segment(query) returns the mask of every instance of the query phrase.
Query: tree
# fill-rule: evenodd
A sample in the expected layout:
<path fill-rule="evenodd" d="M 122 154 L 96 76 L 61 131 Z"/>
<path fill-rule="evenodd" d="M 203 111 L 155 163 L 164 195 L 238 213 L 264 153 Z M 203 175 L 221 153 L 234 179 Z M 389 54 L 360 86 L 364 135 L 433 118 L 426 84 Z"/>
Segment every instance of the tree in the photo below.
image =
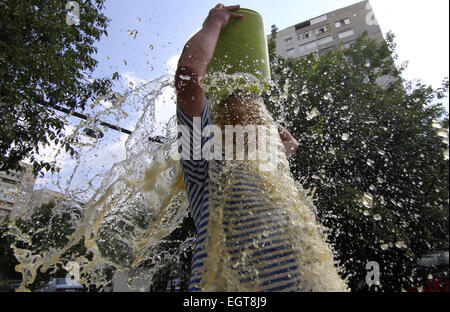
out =
<path fill-rule="evenodd" d="M 51 249 L 60 249 L 66 245 L 70 236 L 76 229 L 78 220 L 81 218 L 81 207 L 67 202 L 67 203 L 62 202 L 57 205 L 53 202 L 51 202 L 34 209 L 29 217 L 21 217 L 14 220 L 15 227 L 20 231 L 20 235 L 15 235 L 15 237 L 8 237 L 14 248 L 18 248 L 26 251 L 26 257 L 37 255 L 41 256 Z M 36 277 L 32 284 L 26 285 L 28 289 L 33 290 L 42 286 L 53 277 L 66 277 L 67 272 L 63 267 L 64 263 L 73 260 L 78 256 L 84 256 L 89 259 L 88 253 L 84 245 L 84 239 L 63 254 L 61 258 L 51 269 L 43 272 L 36 267 Z M 22 274 L 27 274 L 23 271 Z"/>
<path fill-rule="evenodd" d="M 0 1 L 0 81 L 0 116 L 2 126 L 0 130 L 0 171 L 15 170 L 20 168 L 19 162 L 29 157 L 36 173 L 43 169 L 53 172 L 58 169 L 52 163 L 35 159 L 33 155 L 39 153 L 39 145 L 45 146 L 52 142 L 63 147 L 72 155 L 76 152 L 72 146 L 75 139 L 64 137 L 64 119 L 54 110 L 60 107 L 66 110 L 84 110 L 87 103 L 96 97 L 106 94 L 112 84 L 111 78 L 93 79 L 90 76 L 98 63 L 92 56 L 97 50 L 94 43 L 107 33 L 108 18 L 100 12 L 105 0 L 90 0 L 76 1 L 79 5 L 79 23 L 67 23 L 66 18 L 71 11 L 66 9 L 67 1 L 13 0 Z M 112 78 L 118 79 L 117 72 Z"/>
<path fill-rule="evenodd" d="M 21 278 L 20 273 L 16 272 L 14 268 L 18 263 L 17 259 L 14 256 L 13 250 L 10 246 L 13 242 L 12 237 L 7 235 L 8 228 L 7 227 L 7 222 L 0 222 L 0 281 L 11 280 L 18 280 Z"/>
<path fill-rule="evenodd" d="M 284 124 L 301 145 L 299 151 L 291 162 L 291 168 L 296 178 L 302 178 L 306 187 L 316 191 L 319 221 L 329 229 L 328 237 L 337 252 L 337 259 L 344 268 L 352 290 L 367 290 L 365 264 L 376 260 L 380 265 L 381 275 L 379 290 L 400 290 L 421 283 L 428 274 L 417 265 L 418 258 L 424 253 L 444 247 L 448 249 L 448 160 L 444 158 L 443 151 L 448 148 L 448 117 L 442 105 L 434 103 L 434 99 L 442 99 L 448 92 L 448 78 L 444 80 L 443 86 L 435 90 L 418 82 L 405 82 L 401 76 L 405 66 L 396 67 L 394 61 L 397 57 L 395 53 L 394 36 L 389 33 L 382 44 L 363 35 L 348 49 L 339 48 L 317 58 L 313 55 L 300 59 L 273 58 L 271 64 L 275 86 L 266 100 L 266 104 L 276 120 Z M 446 145 L 436 133 L 436 126 L 447 133 Z"/>

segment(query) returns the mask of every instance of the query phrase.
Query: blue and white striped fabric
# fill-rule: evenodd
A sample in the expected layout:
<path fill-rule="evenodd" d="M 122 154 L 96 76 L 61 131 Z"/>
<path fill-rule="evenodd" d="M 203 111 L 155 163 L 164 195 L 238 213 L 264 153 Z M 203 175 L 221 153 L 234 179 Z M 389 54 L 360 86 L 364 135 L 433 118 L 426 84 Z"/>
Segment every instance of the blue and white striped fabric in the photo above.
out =
<path fill-rule="evenodd" d="M 210 162 L 203 159 L 197 160 L 181 159 L 181 165 L 192 216 L 197 230 L 196 245 L 192 256 L 191 273 L 189 291 L 200 291 L 199 285 L 204 269 L 204 261 L 207 256 L 204 245 L 206 236 L 210 209 L 210 205 L 214 205 L 214 198 L 226 198 L 223 226 L 226 238 L 226 250 L 229 254 L 232 262 L 241 263 L 233 268 L 239 277 L 239 284 L 244 290 L 269 291 L 298 291 L 300 283 L 298 262 L 290 244 L 288 219 L 283 210 L 277 208 L 278 203 L 272 203 L 263 195 L 261 183 L 257 176 L 246 170 L 245 162 L 222 171 L 221 161 L 211 160 L 215 162 L 210 171 L 214 176 L 214 182 L 209 178 Z M 178 106 L 177 111 L 178 124 L 190 128 L 190 137 L 191 157 L 193 146 L 193 120 L 182 112 Z M 233 185 L 227 194 L 218 194 L 222 188 L 214 186 L 229 180 L 231 176 L 233 180 Z M 201 125 L 202 129 L 211 123 L 210 119 L 208 102 L 207 101 L 201 119 Z M 201 139 L 202 147 L 211 137 Z M 212 190 L 217 193 L 210 194 L 210 185 Z"/>

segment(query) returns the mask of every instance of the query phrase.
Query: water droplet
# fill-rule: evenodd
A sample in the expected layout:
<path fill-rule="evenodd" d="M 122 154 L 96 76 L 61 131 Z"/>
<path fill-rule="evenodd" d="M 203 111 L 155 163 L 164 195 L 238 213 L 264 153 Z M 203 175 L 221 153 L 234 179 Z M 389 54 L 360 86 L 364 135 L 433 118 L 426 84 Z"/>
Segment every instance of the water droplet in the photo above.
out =
<path fill-rule="evenodd" d="M 342 133 L 341 139 L 344 141 L 348 141 L 350 136 L 348 135 L 350 134 L 345 133 L 343 135 Z"/>
<path fill-rule="evenodd" d="M 375 162 L 373 160 L 369 159 L 368 159 L 366 163 L 367 163 L 368 166 L 372 167 L 373 166 Z"/>
<path fill-rule="evenodd" d="M 186 80 L 187 81 L 191 79 L 191 77 L 186 75 L 179 75 L 179 78 L 183 80 Z"/>
<path fill-rule="evenodd" d="M 382 217 L 378 214 L 376 214 L 373 216 L 374 220 L 378 221 L 382 220 Z"/>
<path fill-rule="evenodd" d="M 307 114 L 307 120 L 311 120 L 313 119 L 319 115 L 319 111 L 315 108 L 314 108 L 308 113 Z"/>
<path fill-rule="evenodd" d="M 394 244 L 395 246 L 396 247 L 400 249 L 404 249 L 408 247 L 407 246 L 403 241 L 398 241 Z"/>
<path fill-rule="evenodd" d="M 363 213 L 363 215 L 368 216 L 370 215 L 370 212 L 368 210 L 364 210 Z"/>
<path fill-rule="evenodd" d="M 377 188 L 373 185 L 370 185 L 369 188 L 371 191 L 375 191 L 376 189 Z"/>
<path fill-rule="evenodd" d="M 364 193 L 364 194 L 361 201 L 362 201 L 362 203 L 365 207 L 370 209 L 373 208 L 373 198 L 372 194 L 366 193 Z"/>
<path fill-rule="evenodd" d="M 328 94 L 324 95 L 323 99 L 326 100 L 331 100 L 332 98 L 332 97 L 331 93 L 326 93 Z M 326 74 L 325 72 L 324 74 Z"/>
<path fill-rule="evenodd" d="M 447 139 L 449 135 L 448 130 L 444 129 L 440 129 L 436 131 L 436 134 L 441 137 L 445 139 L 446 137 Z"/>
<path fill-rule="evenodd" d="M 128 35 L 132 36 L 134 40 L 138 32 L 137 30 L 128 30 L 127 33 L 128 31 Z"/>
<path fill-rule="evenodd" d="M 380 246 L 382 250 L 387 250 L 389 248 L 389 244 L 383 244 L 381 245 Z"/>
<path fill-rule="evenodd" d="M 443 153 L 443 155 L 445 160 L 449 160 L 449 149 L 446 149 Z"/>
<path fill-rule="evenodd" d="M 381 150 L 379 150 L 378 153 L 379 154 L 382 156 L 383 156 L 387 153 L 385 151 Z"/>
<path fill-rule="evenodd" d="M 293 112 L 294 112 L 295 116 L 296 115 L 299 113 L 299 109 L 300 108 L 296 107 Z"/>
<path fill-rule="evenodd" d="M 432 125 L 433 128 L 438 129 L 443 128 L 443 126 L 441 122 L 436 120 L 433 120 Z"/>

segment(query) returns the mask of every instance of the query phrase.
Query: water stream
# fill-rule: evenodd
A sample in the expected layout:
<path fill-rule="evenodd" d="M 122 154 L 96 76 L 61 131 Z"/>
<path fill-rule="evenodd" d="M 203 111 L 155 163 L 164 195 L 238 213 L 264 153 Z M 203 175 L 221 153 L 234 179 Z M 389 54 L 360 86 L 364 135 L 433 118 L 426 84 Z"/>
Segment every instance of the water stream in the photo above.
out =
<path fill-rule="evenodd" d="M 27 291 L 26 286 L 35 280 L 37 271 L 55 270 L 58 264 L 66 267 L 72 262 L 78 263 L 80 283 L 101 286 L 109 285 L 113 276 L 104 273 L 112 268 L 116 275 L 127 274 L 129 288 L 138 291 L 149 291 L 153 277 L 169 258 L 177 260 L 193 247 L 195 241 L 191 235 L 175 249 L 168 250 L 164 247 L 170 234 L 178 228 L 189 212 L 178 156 L 176 118 L 172 117 L 163 128 L 164 144 L 153 142 L 148 138 L 155 135 L 155 106 L 166 88 L 171 88 L 173 76 L 165 76 L 140 86 L 131 88 L 121 94 L 115 93 L 116 101 L 111 109 L 123 112 L 122 116 L 130 113 L 127 105 L 134 106 L 140 117 L 133 132 L 126 141 L 126 158 L 116 163 L 108 170 L 86 176 L 83 187 L 71 189 L 70 193 L 73 197 L 84 195 L 88 198 L 82 208 L 82 217 L 74 221 L 75 231 L 68 237 L 64 246 L 51 246 L 45 251 L 34 252 L 32 248 L 26 248 L 32 240 L 33 231 L 25 232 L 11 222 L 10 233 L 16 237 L 14 252 L 20 263 L 15 269 L 24 276 L 19 291 Z M 304 189 L 298 181 L 294 181 L 280 140 L 276 145 L 279 150 L 275 165 L 276 170 L 261 170 L 262 160 L 222 162 L 220 171 L 215 163 L 210 166 L 210 179 L 216 183 L 211 186 L 211 208 L 206 247 L 209 256 L 206 262 L 206 272 L 201 286 L 203 290 L 242 291 L 258 291 L 259 287 L 258 265 L 252 263 L 250 253 L 243 252 L 240 257 L 231 257 L 229 245 L 244 250 L 264 248 L 273 229 L 261 227 L 259 234 L 251 237 L 245 243 L 234 240 L 232 233 L 239 225 L 239 214 L 228 214 L 225 204 L 233 192 L 232 186 L 242 182 L 241 174 L 235 174 L 235 168 L 244 166 L 248 177 L 255 177 L 267 210 L 267 215 L 284 228 L 286 237 L 300 267 L 299 272 L 302 282 L 295 290 L 332 291 L 346 291 L 346 284 L 338 274 L 339 269 L 334 261 L 332 248 L 326 243 L 325 230 L 316 220 L 315 209 L 311 192 Z M 259 107 L 258 123 L 268 126 L 275 124 L 262 102 L 251 103 Z M 87 252 L 67 258 L 67 252 L 80 243 L 84 245 Z M 71 179 L 91 160 L 84 158 L 79 158 Z M 211 103 L 213 120 L 218 120 L 222 117 L 213 99 Z M 250 274 L 252 282 L 242 283 L 238 277 L 243 274 Z M 240 196 L 244 200 L 256 195 L 243 191 Z M 54 213 L 63 208 L 63 203 L 58 203 L 54 209 Z M 249 123 L 249 119 L 243 116 L 241 121 Z M 176 105 L 173 99 L 166 105 Z M 257 214 L 256 211 L 246 210 L 250 214 Z M 278 221 L 275 216 L 283 216 Z M 50 224 L 44 230 L 50 230 Z"/>

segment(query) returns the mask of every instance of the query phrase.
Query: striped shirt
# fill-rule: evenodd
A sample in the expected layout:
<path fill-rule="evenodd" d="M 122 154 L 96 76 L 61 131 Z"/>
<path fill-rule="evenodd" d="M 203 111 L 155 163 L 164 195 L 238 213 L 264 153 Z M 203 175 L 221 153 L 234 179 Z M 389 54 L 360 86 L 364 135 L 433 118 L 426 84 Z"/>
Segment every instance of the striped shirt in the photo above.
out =
<path fill-rule="evenodd" d="M 244 161 L 234 163 L 231 167 L 227 165 L 227 170 L 222 170 L 224 162 L 217 160 L 206 161 L 203 157 L 199 160 L 193 160 L 194 131 L 193 119 L 184 114 L 177 104 L 177 116 L 178 124 L 189 128 L 190 159 L 180 159 L 181 166 L 190 207 L 190 213 L 193 219 L 197 230 L 196 241 L 192 257 L 191 272 L 189 291 L 200 291 L 199 284 L 205 271 L 204 264 L 207 254 L 204 246 L 207 230 L 210 208 L 218 207 L 215 198 L 225 200 L 222 225 L 225 235 L 225 249 L 230 258 L 242 289 L 237 290 L 278 291 L 298 291 L 300 283 L 298 262 L 291 246 L 289 238 L 289 220 L 283 210 L 278 208 L 279 203 L 271 203 L 262 191 L 261 182 L 257 175 L 246 169 L 246 165 Z M 211 123 L 208 103 L 207 101 L 201 119 L 201 130 Z M 223 189 L 217 186 L 229 183 L 231 178 L 231 186 L 225 195 Z M 211 137 L 201 137 L 201 148 L 205 145 Z M 182 137 L 179 143 L 183 141 Z"/>

